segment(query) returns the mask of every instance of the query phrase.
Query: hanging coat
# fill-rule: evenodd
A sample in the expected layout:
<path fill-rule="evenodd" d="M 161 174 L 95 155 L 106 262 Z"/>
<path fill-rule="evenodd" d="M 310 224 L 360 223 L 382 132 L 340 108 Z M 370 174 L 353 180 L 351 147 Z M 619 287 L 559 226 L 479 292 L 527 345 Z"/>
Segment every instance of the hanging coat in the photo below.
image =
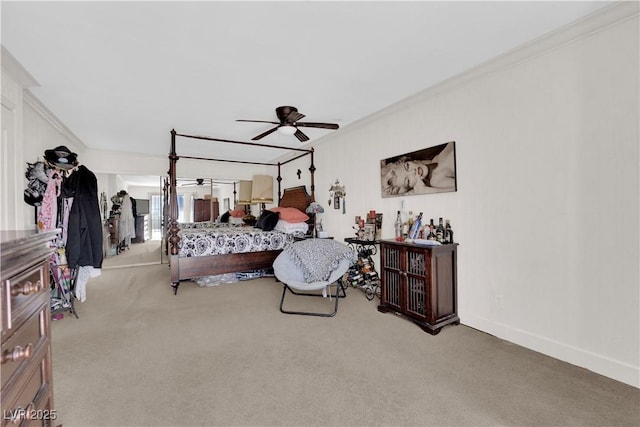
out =
<path fill-rule="evenodd" d="M 132 239 L 136 238 L 135 229 L 135 219 L 133 215 L 132 203 L 129 195 L 125 194 L 122 201 L 120 217 L 118 230 L 119 232 L 119 241 L 121 242 L 127 238 Z M 127 245 L 129 242 L 127 240 Z"/>
<path fill-rule="evenodd" d="M 89 169 L 81 165 L 63 181 L 61 194 L 62 198 L 73 198 L 68 220 L 66 249 L 68 263 L 71 268 L 82 266 L 91 266 L 95 268 L 101 268 L 103 259 L 103 229 L 98 201 L 97 178 Z"/>

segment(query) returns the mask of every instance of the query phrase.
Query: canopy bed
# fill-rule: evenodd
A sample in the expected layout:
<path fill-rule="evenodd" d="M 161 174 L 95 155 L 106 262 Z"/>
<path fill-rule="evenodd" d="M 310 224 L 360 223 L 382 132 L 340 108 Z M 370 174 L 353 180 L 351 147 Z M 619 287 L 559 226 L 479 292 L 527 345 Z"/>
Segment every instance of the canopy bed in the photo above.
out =
<path fill-rule="evenodd" d="M 277 180 L 278 206 L 284 208 L 293 208 L 305 213 L 306 209 L 315 199 L 313 148 L 309 149 L 294 148 L 176 133 L 173 129 L 171 135 L 171 149 L 169 155 L 168 215 L 166 225 L 166 235 L 171 273 L 171 285 L 176 295 L 180 281 L 205 276 L 272 268 L 273 262 L 287 244 L 293 241 L 292 235 L 284 232 L 265 233 L 252 227 L 233 226 L 223 227 L 218 226 L 209 227 L 205 224 L 199 226 L 187 225 L 183 226 L 178 222 L 177 185 L 177 160 L 188 159 L 246 164 L 277 166 Z M 268 163 L 178 155 L 176 148 L 177 137 L 272 148 L 302 153 L 284 162 Z M 304 185 L 281 190 L 281 166 L 308 155 L 310 155 L 311 195 Z M 220 243 L 220 239 L 237 239 L 232 243 Z M 233 250 L 219 250 L 220 247 L 233 248 Z"/>

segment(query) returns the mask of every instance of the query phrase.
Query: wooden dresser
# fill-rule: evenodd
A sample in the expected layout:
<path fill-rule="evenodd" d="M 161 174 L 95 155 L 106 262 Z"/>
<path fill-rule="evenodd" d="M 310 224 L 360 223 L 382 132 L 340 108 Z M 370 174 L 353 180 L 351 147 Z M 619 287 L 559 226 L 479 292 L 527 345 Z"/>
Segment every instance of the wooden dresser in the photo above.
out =
<path fill-rule="evenodd" d="M 209 221 L 214 221 L 218 218 L 219 214 L 219 202 L 211 199 L 194 199 L 194 222 Z"/>
<path fill-rule="evenodd" d="M 0 235 L 1 267 L 1 302 L 0 306 L 1 346 L 1 394 L 2 420 L 0 425 L 47 426 L 55 424 L 56 414 L 53 408 L 53 395 L 50 335 L 50 314 L 49 257 L 52 252 L 48 243 L 57 237 L 57 232 L 38 233 L 27 231 L 1 231 Z"/>
<path fill-rule="evenodd" d="M 378 310 L 382 312 L 394 312 L 407 318 L 432 335 L 438 334 L 443 326 L 460 323 L 457 311 L 457 244 L 448 244 L 437 246 L 425 246 L 391 240 L 381 240 L 381 298 Z"/>

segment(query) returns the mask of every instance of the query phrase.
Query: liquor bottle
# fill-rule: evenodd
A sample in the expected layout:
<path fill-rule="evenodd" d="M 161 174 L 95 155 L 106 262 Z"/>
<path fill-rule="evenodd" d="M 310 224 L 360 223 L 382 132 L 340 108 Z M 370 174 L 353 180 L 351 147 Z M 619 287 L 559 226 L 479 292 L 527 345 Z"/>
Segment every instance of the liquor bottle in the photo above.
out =
<path fill-rule="evenodd" d="M 443 219 L 444 218 L 440 217 L 438 226 L 436 228 L 436 240 L 441 243 L 445 243 L 445 228 L 443 223 Z"/>
<path fill-rule="evenodd" d="M 418 238 L 418 235 L 420 228 L 422 224 L 422 217 L 423 213 L 421 212 L 420 211 L 419 215 L 413 223 L 413 224 L 410 231 L 409 236 L 410 239 L 414 239 Z"/>
<path fill-rule="evenodd" d="M 427 240 L 437 240 L 437 238 L 435 232 L 435 228 L 434 224 L 433 219 L 430 220 L 429 229 L 429 233 L 427 237 Z"/>
<path fill-rule="evenodd" d="M 453 236 L 453 231 L 450 224 L 450 222 L 447 218 L 446 222 L 445 231 L 445 241 L 450 244 L 454 243 Z"/>
<path fill-rule="evenodd" d="M 397 217 L 396 220 L 394 224 L 395 232 L 395 237 L 396 241 L 401 241 L 403 240 L 402 235 L 402 227 L 403 225 L 400 211 L 398 209 L 397 213 Z"/>

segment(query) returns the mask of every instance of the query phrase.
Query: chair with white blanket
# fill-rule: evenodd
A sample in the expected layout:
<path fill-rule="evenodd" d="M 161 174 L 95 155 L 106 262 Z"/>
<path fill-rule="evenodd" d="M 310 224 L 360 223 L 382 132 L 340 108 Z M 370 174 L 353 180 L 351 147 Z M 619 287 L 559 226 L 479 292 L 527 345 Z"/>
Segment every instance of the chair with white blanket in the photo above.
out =
<path fill-rule="evenodd" d="M 274 273 L 277 279 L 283 283 L 283 290 L 280 306 L 281 313 L 327 317 L 334 317 L 337 312 L 339 299 L 347 296 L 341 279 L 351 265 L 356 261 L 357 257 L 354 251 L 345 245 L 330 239 L 308 239 L 290 244 L 275 260 L 273 264 Z M 320 297 L 335 299 L 332 312 L 292 311 L 283 309 L 286 292 L 289 291 L 292 295 Z M 331 285 L 335 285 L 335 294 L 331 295 L 330 289 Z"/>

